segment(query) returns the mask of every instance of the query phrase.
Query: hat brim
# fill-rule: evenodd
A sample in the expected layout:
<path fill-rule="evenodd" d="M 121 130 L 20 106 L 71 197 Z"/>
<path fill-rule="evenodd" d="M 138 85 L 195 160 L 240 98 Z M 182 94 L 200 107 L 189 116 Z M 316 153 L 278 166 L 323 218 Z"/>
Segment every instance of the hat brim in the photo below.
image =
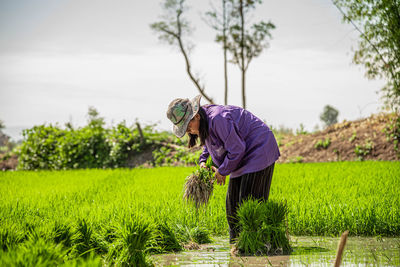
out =
<path fill-rule="evenodd" d="M 175 135 L 179 138 L 183 137 L 185 134 L 187 130 L 188 125 L 190 121 L 198 112 L 200 108 L 200 103 L 201 95 L 199 95 L 195 97 L 188 103 L 188 109 L 187 114 L 186 114 L 182 124 L 173 126 L 173 131 Z"/>

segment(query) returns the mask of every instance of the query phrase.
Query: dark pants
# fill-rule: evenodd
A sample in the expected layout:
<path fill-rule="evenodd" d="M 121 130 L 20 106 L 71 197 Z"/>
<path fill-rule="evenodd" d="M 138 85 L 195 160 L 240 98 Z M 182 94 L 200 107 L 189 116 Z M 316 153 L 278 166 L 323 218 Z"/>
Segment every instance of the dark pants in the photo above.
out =
<path fill-rule="evenodd" d="M 246 198 L 251 197 L 255 199 L 263 199 L 264 201 L 268 200 L 271 183 L 272 178 L 275 164 L 273 164 L 260 171 L 243 175 L 241 176 L 230 179 L 226 198 L 226 210 L 227 218 L 230 230 L 230 243 L 233 243 L 235 238 L 237 238 L 239 234 L 237 223 L 238 221 L 236 217 L 236 211 L 239 206 Z"/>

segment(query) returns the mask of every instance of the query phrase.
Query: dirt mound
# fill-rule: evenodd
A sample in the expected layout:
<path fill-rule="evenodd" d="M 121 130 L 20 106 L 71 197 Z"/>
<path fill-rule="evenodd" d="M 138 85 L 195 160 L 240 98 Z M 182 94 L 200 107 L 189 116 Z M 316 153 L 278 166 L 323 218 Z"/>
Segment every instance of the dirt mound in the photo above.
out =
<path fill-rule="evenodd" d="M 369 160 L 399 160 L 398 153 L 395 151 L 393 141 L 388 138 L 385 130 L 397 115 L 394 114 L 377 114 L 367 118 L 355 121 L 346 121 L 332 125 L 322 131 L 310 134 L 284 137 L 280 142 L 280 146 L 281 156 L 278 162 L 317 162 L 340 161 Z"/>

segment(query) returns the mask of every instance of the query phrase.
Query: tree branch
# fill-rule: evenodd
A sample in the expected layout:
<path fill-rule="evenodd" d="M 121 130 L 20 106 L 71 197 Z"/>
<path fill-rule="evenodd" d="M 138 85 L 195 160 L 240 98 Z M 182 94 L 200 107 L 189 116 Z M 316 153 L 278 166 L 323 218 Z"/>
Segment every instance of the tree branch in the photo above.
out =
<path fill-rule="evenodd" d="M 389 67 L 389 71 L 393 79 L 393 81 L 397 89 L 399 88 L 399 87 L 396 81 L 396 77 L 391 66 L 387 63 L 383 56 L 379 51 L 378 49 L 364 33 L 358 27 L 351 19 L 351 18 L 347 16 L 343 10 L 336 4 L 335 0 L 331 0 L 332 2 L 340 12 L 343 16 L 346 19 L 350 22 L 361 35 L 373 48 L 377 54 L 378 54 L 380 59 L 381 59 L 384 64 L 384 65 Z"/>

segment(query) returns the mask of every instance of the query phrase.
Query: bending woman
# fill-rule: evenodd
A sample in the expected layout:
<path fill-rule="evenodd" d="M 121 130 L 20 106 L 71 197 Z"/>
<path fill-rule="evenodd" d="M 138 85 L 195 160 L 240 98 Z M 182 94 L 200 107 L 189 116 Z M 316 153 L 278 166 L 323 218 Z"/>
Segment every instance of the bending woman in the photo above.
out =
<path fill-rule="evenodd" d="M 210 105 L 200 106 L 200 95 L 192 99 L 174 99 L 168 107 L 167 116 L 173 124 L 173 131 L 176 136 L 182 138 L 186 132 L 189 136 L 189 147 L 195 146 L 198 140 L 204 148 L 199 160 L 200 166 L 205 168 L 205 162 L 210 155 L 214 163 L 218 168 L 213 167 L 218 184 L 223 185 L 228 174 L 230 176 L 226 200 L 226 211 L 230 232 L 230 243 L 234 242 L 238 235 L 236 211 L 241 202 L 249 197 L 268 200 L 275 161 L 279 158 L 280 154 L 276 140 L 272 132 L 264 122 L 248 111 L 236 106 Z"/>

